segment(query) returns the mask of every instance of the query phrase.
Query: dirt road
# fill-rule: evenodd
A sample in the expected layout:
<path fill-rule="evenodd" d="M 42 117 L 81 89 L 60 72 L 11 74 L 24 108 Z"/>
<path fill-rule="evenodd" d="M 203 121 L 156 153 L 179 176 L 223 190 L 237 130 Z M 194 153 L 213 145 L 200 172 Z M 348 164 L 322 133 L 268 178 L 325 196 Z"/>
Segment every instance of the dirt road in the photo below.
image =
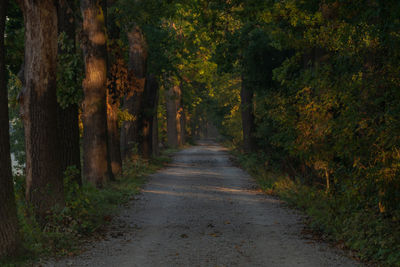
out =
<path fill-rule="evenodd" d="M 225 149 L 214 143 L 204 141 L 198 145 L 184 150 L 176 154 L 173 163 L 150 177 L 149 181 L 142 193 L 114 222 L 108 238 L 89 247 L 82 255 L 55 263 L 49 263 L 49 266 L 114 266 L 118 267 L 133 266 L 143 267 L 148 266 L 259 266 L 354 266 L 358 264 L 327 245 L 310 241 L 301 236 L 302 225 L 300 216 L 295 212 L 283 207 L 281 202 L 254 190 L 254 183 L 249 175 L 240 169 L 233 166 Z"/>

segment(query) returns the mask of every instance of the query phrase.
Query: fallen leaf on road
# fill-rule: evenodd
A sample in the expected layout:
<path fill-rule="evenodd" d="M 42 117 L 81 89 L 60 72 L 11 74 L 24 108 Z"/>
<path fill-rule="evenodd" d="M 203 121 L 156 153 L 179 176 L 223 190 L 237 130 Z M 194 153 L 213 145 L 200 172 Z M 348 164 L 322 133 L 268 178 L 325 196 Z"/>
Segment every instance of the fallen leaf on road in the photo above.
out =
<path fill-rule="evenodd" d="M 209 235 L 214 237 L 218 237 L 222 235 L 221 234 L 220 232 L 213 232 L 215 233 L 210 233 Z"/>

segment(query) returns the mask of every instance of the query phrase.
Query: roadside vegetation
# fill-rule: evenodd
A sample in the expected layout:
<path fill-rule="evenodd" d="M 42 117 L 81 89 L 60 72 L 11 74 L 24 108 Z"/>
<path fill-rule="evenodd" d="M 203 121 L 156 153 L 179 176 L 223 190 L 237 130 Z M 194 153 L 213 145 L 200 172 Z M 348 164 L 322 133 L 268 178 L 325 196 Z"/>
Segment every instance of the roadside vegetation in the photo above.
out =
<path fill-rule="evenodd" d="M 264 190 L 278 195 L 303 209 L 311 216 L 311 226 L 333 240 L 357 251 L 361 259 L 393 266 L 400 265 L 400 23 L 400 1 L 361 0 L 353 1 L 331 0 L 182 0 L 172 1 L 150 0 L 115 0 L 111 1 L 77 0 L 40 1 L 0 0 L 0 258 L 17 254 L 21 241 L 32 251 L 68 251 L 70 240 L 62 235 L 84 235 L 98 229 L 111 206 L 127 200 L 128 191 L 135 191 L 143 171 L 153 167 L 152 158 L 158 158 L 160 148 L 178 148 L 199 137 L 207 137 L 215 128 L 239 154 L 243 165 L 256 176 Z M 136 154 L 147 161 L 129 160 Z M 11 164 L 11 153 L 16 162 Z"/>
<path fill-rule="evenodd" d="M 265 165 L 265 161 L 256 154 L 246 155 L 234 149 L 233 154 L 241 167 L 250 173 L 257 182 L 261 190 L 270 195 L 278 197 L 287 203 L 290 207 L 298 209 L 306 215 L 306 222 L 316 239 L 330 242 L 340 249 L 351 250 L 351 256 L 363 262 L 371 263 L 380 266 L 400 266 L 399 238 L 400 234 L 400 226 L 396 220 L 383 214 L 372 208 L 368 208 L 353 201 L 351 195 L 342 195 L 327 193 L 323 185 L 306 186 L 299 180 L 290 179 L 282 170 Z"/>
<path fill-rule="evenodd" d="M 162 151 L 162 155 L 149 160 L 145 160 L 137 156 L 132 158 L 125 165 L 122 173 L 115 181 L 111 181 L 106 187 L 99 189 L 86 182 L 81 186 L 73 181 L 76 170 L 72 168 L 67 170 L 64 181 L 66 196 L 66 206 L 62 209 L 55 209 L 46 216 L 46 223 L 43 227 L 37 222 L 31 211 L 24 202 L 24 177 L 16 177 L 16 194 L 18 214 L 21 230 L 20 257 L 4 259 L 0 262 L 1 266 L 15 267 L 28 265 L 50 257 L 70 256 L 79 253 L 83 245 L 94 238 L 102 237 L 106 230 L 108 225 L 126 203 L 134 199 L 135 195 L 139 193 L 149 174 L 153 173 L 170 161 L 170 153 L 177 151 L 173 149 Z"/>

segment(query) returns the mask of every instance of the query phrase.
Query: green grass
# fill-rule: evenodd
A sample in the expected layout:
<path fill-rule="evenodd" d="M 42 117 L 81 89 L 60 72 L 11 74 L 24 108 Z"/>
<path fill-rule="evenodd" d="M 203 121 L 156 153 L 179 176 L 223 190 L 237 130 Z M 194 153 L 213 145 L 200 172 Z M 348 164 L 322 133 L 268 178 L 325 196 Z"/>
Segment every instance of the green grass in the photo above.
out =
<path fill-rule="evenodd" d="M 374 263 L 380 266 L 400 266 L 400 213 L 394 216 L 390 217 L 378 212 L 376 208 L 369 207 L 368 204 L 360 202 L 349 192 L 335 195 L 326 193 L 323 189 L 315 187 L 306 186 L 291 180 L 281 172 L 264 166 L 255 155 L 243 155 L 236 151 L 232 152 L 239 164 L 254 177 L 263 191 L 269 194 L 278 196 L 292 207 L 296 208 L 304 212 L 309 218 L 308 223 L 312 230 L 325 239 L 336 244 L 340 247 L 344 247 L 353 251 L 360 260 Z"/>
<path fill-rule="evenodd" d="M 147 161 L 137 157 L 125 163 L 123 173 L 117 180 L 108 184 L 102 189 L 98 189 L 88 184 L 84 184 L 81 188 L 77 184 L 71 182 L 69 177 L 73 177 L 74 171 L 66 175 L 65 183 L 66 207 L 60 211 L 54 212 L 47 217 L 44 228 L 39 226 L 35 219 L 27 214 L 31 214 L 25 204 L 24 197 L 24 178 L 18 176 L 16 186 L 16 194 L 22 241 L 20 257 L 11 259 L 4 259 L 0 262 L 0 266 L 4 266 L 11 267 L 28 265 L 42 258 L 55 257 L 69 255 L 73 255 L 79 253 L 82 243 L 89 238 L 101 233 L 104 228 L 118 212 L 123 204 L 127 203 L 135 194 L 139 193 L 149 174 L 153 173 L 170 161 L 169 155 L 177 150 L 166 150 L 162 156 Z"/>

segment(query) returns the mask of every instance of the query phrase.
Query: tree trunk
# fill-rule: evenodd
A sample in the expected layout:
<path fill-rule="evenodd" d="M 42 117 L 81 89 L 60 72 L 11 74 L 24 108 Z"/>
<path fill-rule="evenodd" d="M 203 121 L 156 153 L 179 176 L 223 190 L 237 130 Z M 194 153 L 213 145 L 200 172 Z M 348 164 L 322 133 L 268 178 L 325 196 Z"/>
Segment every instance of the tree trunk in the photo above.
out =
<path fill-rule="evenodd" d="M 108 48 L 108 58 L 110 66 L 108 75 L 107 106 L 107 117 L 109 154 L 111 165 L 111 170 L 114 177 L 119 176 L 122 172 L 122 162 L 120 146 L 120 127 L 118 118 L 118 114 L 120 106 L 120 101 L 124 91 L 128 89 L 128 77 L 127 68 L 121 52 L 121 48 L 116 39 L 119 39 L 119 30 L 116 25 L 113 25 L 112 30 L 115 38 L 110 40 L 111 45 Z"/>
<path fill-rule="evenodd" d="M 179 114 L 179 129 L 180 131 L 178 133 L 179 146 L 183 146 L 186 142 L 186 119 L 185 110 L 183 109 L 183 105 L 184 104 L 180 103 Z"/>
<path fill-rule="evenodd" d="M 62 207 L 64 203 L 63 182 L 63 173 L 61 168 L 57 119 L 56 77 L 57 57 L 57 11 L 54 1 L 48 0 L 37 1 L 21 0 L 20 4 L 24 15 L 25 25 L 25 69 L 24 74 L 25 86 L 20 95 L 20 101 L 25 133 L 26 151 L 26 200 L 35 207 L 35 212 L 38 219 L 45 219 L 46 213 L 56 206 Z"/>
<path fill-rule="evenodd" d="M 154 112 L 152 126 L 152 131 L 151 129 L 152 137 L 152 153 L 153 157 L 159 156 L 160 152 L 159 151 L 159 141 L 158 122 L 158 114 L 159 94 L 159 86 L 157 83 L 157 88 L 155 97 Z"/>
<path fill-rule="evenodd" d="M 129 63 L 128 65 L 131 84 L 131 88 L 127 92 L 124 100 L 123 109 L 128 111 L 134 118 L 132 121 L 125 121 L 121 130 L 121 151 L 124 159 L 131 153 L 135 147 L 140 151 L 136 152 L 142 152 L 142 135 L 141 131 L 142 127 L 142 117 L 141 119 L 143 104 L 143 94 L 145 87 L 147 55 L 147 46 L 145 38 L 141 30 L 138 26 L 135 26 L 128 35 L 129 45 Z"/>
<path fill-rule="evenodd" d="M 254 136 L 255 128 L 253 108 L 253 92 L 248 86 L 244 80 L 242 80 L 242 85 L 240 95 L 241 93 L 241 113 L 242 117 L 243 139 L 243 149 L 245 153 L 249 153 L 255 151 L 255 143 Z"/>
<path fill-rule="evenodd" d="M 118 123 L 118 118 L 119 102 L 120 104 L 119 98 L 114 98 L 109 91 L 107 98 L 107 117 L 108 135 L 109 151 L 111 163 L 111 168 L 112 172 L 115 177 L 121 174 L 122 170 L 122 162 L 120 148 L 120 131 Z"/>
<path fill-rule="evenodd" d="M 181 93 L 181 89 L 179 84 L 177 84 L 171 79 L 173 83 L 168 90 L 165 91 L 166 95 L 166 100 L 167 130 L 167 142 L 169 147 L 173 148 L 177 148 L 181 143 L 181 136 L 180 138 L 181 130 L 180 112 Z"/>
<path fill-rule="evenodd" d="M 154 75 L 148 75 L 146 79 L 145 92 L 144 92 L 142 116 L 142 134 L 143 138 L 142 147 L 142 153 L 145 158 L 150 158 L 153 154 L 153 146 L 157 146 L 159 144 L 153 142 L 153 130 L 158 130 L 154 128 L 154 117 L 157 116 L 157 109 L 158 99 L 157 101 L 158 93 L 158 83 Z"/>
<path fill-rule="evenodd" d="M 14 190 L 11 169 L 10 146 L 9 127 L 8 104 L 8 100 L 6 82 L 7 84 L 5 65 L 5 58 L 4 35 L 6 14 L 7 0 L 0 0 L 0 83 L 0 258 L 15 254 L 18 244 L 18 222 L 14 194 Z"/>
<path fill-rule="evenodd" d="M 159 141 L 158 122 L 157 109 L 159 98 L 159 94 L 157 91 L 156 102 L 156 110 L 155 114 L 153 118 L 152 133 L 152 156 L 155 157 L 159 156 L 160 152 L 159 151 Z"/>
<path fill-rule="evenodd" d="M 91 183 L 101 188 L 110 178 L 110 173 L 108 169 L 107 132 L 107 111 L 106 106 L 107 88 L 106 84 L 107 78 L 107 64 L 106 37 L 103 11 L 99 1 L 93 0 L 81 0 L 81 9 L 83 20 L 83 34 L 84 38 L 82 46 L 84 54 L 85 68 L 85 78 L 83 82 L 84 99 L 83 102 L 83 125 L 84 129 L 83 138 L 83 173 L 85 178 Z"/>
<path fill-rule="evenodd" d="M 81 175 L 80 147 L 79 124 L 79 108 L 77 103 L 68 103 L 67 107 L 62 107 L 59 103 L 57 112 L 58 118 L 58 125 L 60 145 L 61 166 L 64 173 L 68 167 L 75 167 L 78 172 L 73 175 L 73 180 L 77 182 L 80 186 L 82 184 Z M 58 0 L 57 10 L 58 20 L 58 30 L 59 34 L 64 33 L 69 40 L 73 40 L 73 49 L 75 52 L 75 32 L 76 26 L 74 17 L 75 7 L 73 3 L 69 3 L 65 0 Z M 58 54 L 63 53 L 63 50 L 59 47 Z M 77 78 L 75 74 L 73 79 L 77 85 Z"/>
<path fill-rule="evenodd" d="M 111 169 L 114 176 L 120 175 L 122 171 L 122 162 L 120 146 L 120 127 L 118 118 L 118 114 L 120 106 L 120 98 L 129 86 L 128 79 L 128 73 L 126 65 L 122 55 L 120 52 L 122 48 L 113 40 L 110 42 L 115 44 L 109 47 L 109 59 L 113 60 L 108 76 L 107 114 L 108 135 L 109 151 L 111 163 Z"/>
<path fill-rule="evenodd" d="M 176 148 L 178 145 L 178 141 L 177 124 L 176 120 L 177 116 L 176 103 L 174 91 L 175 86 L 171 86 L 168 90 L 165 91 L 166 95 L 165 97 L 166 105 L 167 128 L 167 143 L 169 147 Z"/>
<path fill-rule="evenodd" d="M 108 176 L 109 180 L 114 181 L 116 180 L 112 164 L 113 156 L 115 156 L 110 153 L 115 153 L 113 146 L 112 139 L 110 139 L 110 135 L 114 135 L 115 134 L 108 131 L 115 127 L 111 124 L 111 129 L 108 124 L 109 122 L 113 124 L 115 120 L 114 116 L 118 115 L 116 109 L 112 112 L 116 114 L 110 114 L 111 116 L 109 119 L 109 111 L 108 107 L 109 103 L 109 97 L 108 82 L 106 78 L 106 121 L 107 127 L 106 131 L 107 139 L 107 168 Z M 108 29 L 108 0 L 100 0 L 101 8 L 103 12 L 104 19 L 105 31 L 107 37 L 109 36 Z M 105 59 L 106 63 L 106 76 L 107 78 L 109 74 L 110 64 L 108 54 L 108 47 L 106 41 L 106 55 Z M 119 166 L 115 166 L 115 171 L 119 172 L 118 167 Z M 114 109 L 116 107 L 111 107 Z M 118 145 L 117 147 L 119 147 L 119 143 Z M 121 166 L 122 169 L 122 163 Z"/>

